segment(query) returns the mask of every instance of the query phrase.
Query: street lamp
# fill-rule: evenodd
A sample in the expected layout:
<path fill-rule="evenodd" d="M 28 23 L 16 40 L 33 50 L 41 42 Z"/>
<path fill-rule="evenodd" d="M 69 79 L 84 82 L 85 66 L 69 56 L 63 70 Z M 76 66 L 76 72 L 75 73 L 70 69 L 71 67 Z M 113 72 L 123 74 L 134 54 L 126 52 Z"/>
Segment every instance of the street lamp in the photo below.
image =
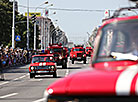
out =
<path fill-rule="evenodd" d="M 34 50 L 36 50 L 36 21 L 34 24 Z M 35 9 L 35 14 L 37 10 L 40 6 L 41 6 L 45 4 L 48 4 L 48 1 L 45 2 L 37 7 Z M 52 3 L 52 5 L 53 5 L 53 4 Z M 42 39 L 41 38 L 41 40 L 42 40 Z M 42 45 L 41 46 L 42 48 Z"/>
<path fill-rule="evenodd" d="M 43 13 L 43 18 L 44 18 L 44 49 L 46 49 L 46 46 L 48 46 L 49 43 L 49 24 L 51 22 L 47 21 L 48 19 L 45 19 L 45 18 L 48 18 L 49 14 L 48 14 L 48 7 L 53 6 L 53 4 L 48 5 L 47 7 L 46 6 Z M 46 37 L 46 31 L 45 30 L 47 29 L 47 37 Z M 46 22 L 47 22 L 47 27 L 46 27 Z M 47 11 L 46 10 L 47 9 Z M 47 44 L 46 43 L 47 42 Z M 42 40 L 42 39 L 41 40 Z M 42 44 L 42 43 L 41 44 Z M 41 46 L 42 46 L 42 45 Z"/>
<path fill-rule="evenodd" d="M 15 46 L 14 44 L 15 32 L 15 0 L 13 0 L 13 19 L 12 32 L 12 47 L 14 50 Z"/>
<path fill-rule="evenodd" d="M 29 0 L 27 0 L 27 50 L 29 50 Z"/>

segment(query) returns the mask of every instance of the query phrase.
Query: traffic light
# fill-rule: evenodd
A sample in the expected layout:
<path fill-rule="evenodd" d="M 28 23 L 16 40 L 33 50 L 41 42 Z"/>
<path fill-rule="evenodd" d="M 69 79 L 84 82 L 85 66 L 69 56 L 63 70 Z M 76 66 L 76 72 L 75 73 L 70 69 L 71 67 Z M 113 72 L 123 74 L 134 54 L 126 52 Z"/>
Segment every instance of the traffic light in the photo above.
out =
<path fill-rule="evenodd" d="M 33 14 L 31 18 L 32 20 L 33 25 L 36 21 L 36 17 L 37 18 L 35 14 L 34 15 Z"/>

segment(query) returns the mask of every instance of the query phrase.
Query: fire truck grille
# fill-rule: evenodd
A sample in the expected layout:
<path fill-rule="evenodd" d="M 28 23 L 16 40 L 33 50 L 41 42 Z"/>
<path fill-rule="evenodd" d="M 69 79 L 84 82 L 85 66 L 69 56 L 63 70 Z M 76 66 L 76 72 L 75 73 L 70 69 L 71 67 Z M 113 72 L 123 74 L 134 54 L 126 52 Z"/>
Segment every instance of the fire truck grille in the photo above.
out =
<path fill-rule="evenodd" d="M 34 68 L 38 69 L 36 70 L 43 69 L 49 69 L 51 67 L 49 66 L 38 66 Z"/>
<path fill-rule="evenodd" d="M 59 54 L 54 54 L 54 57 L 59 57 Z"/>
<path fill-rule="evenodd" d="M 82 57 L 82 53 L 77 53 L 77 57 Z"/>

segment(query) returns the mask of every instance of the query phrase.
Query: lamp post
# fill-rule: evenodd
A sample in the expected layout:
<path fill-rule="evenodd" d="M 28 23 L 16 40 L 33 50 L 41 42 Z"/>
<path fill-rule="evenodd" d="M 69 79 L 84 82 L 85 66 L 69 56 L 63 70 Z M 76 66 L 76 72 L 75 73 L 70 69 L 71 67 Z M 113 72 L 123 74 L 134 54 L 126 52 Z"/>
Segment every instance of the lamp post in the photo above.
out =
<path fill-rule="evenodd" d="M 48 5 L 47 7 L 46 6 L 43 13 L 43 18 L 44 20 L 43 21 L 44 21 L 44 25 L 43 25 L 44 27 L 43 27 L 44 28 L 44 49 L 46 49 L 47 46 L 48 46 L 49 43 L 49 22 L 48 19 L 45 18 L 48 18 L 48 9 L 47 8 L 54 5 L 53 4 Z M 46 32 L 47 32 L 47 37 L 46 37 Z M 48 26 L 46 27 L 46 25 Z M 48 43 L 46 44 L 46 42 Z M 47 9 L 47 12 L 46 9 Z M 47 38 L 47 41 L 46 38 Z M 42 43 L 41 44 L 42 44 Z M 42 46 L 42 45 L 41 46 Z"/>
<path fill-rule="evenodd" d="M 34 50 L 36 50 L 36 21 L 34 24 Z M 35 14 L 38 8 L 39 7 L 45 4 L 48 4 L 48 1 L 45 2 L 37 7 L 35 9 Z M 42 45 L 41 48 L 42 50 Z"/>
<path fill-rule="evenodd" d="M 29 50 L 29 0 L 27 0 L 27 50 Z"/>
<path fill-rule="evenodd" d="M 12 47 L 14 50 L 15 46 L 14 44 L 15 32 L 15 0 L 13 0 L 13 19 L 12 32 Z"/>
<path fill-rule="evenodd" d="M 55 43 L 55 35 L 53 35 L 56 31 L 56 29 L 53 23 L 49 23 L 51 24 L 49 26 L 53 25 L 54 27 L 52 30 L 50 27 L 50 32 L 49 32 L 51 39 L 49 43 Z M 55 20 L 52 22 L 57 22 L 59 20 Z M 55 14 L 57 13 L 52 13 Z"/>
<path fill-rule="evenodd" d="M 49 22 L 47 22 L 47 40 L 48 38 L 47 42 L 48 41 L 46 46 L 48 46 L 48 44 L 50 44 L 52 40 L 51 39 L 50 31 L 51 21 Z M 52 15 L 56 14 L 56 12 L 54 12 L 50 15 Z"/>

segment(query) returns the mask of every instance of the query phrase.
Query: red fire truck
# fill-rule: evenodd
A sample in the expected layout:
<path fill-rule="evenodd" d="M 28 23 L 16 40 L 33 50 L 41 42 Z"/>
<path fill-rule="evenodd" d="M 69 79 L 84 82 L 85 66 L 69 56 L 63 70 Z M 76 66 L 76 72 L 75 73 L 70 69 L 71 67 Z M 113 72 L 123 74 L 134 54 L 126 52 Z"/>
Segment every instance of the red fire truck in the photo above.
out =
<path fill-rule="evenodd" d="M 53 56 L 53 54 L 37 54 L 39 55 L 34 55 L 33 54 L 31 63 L 29 67 L 30 78 L 34 78 L 36 74 L 37 75 L 48 75 L 46 74 L 51 75 L 53 75 L 53 77 L 57 77 L 56 66 Z"/>
<path fill-rule="evenodd" d="M 92 55 L 93 51 L 94 50 L 90 47 L 86 47 L 85 52 L 86 50 L 86 56 L 90 56 L 89 57 Z"/>
<path fill-rule="evenodd" d="M 123 17 L 120 17 L 120 11 L 125 10 L 132 11 L 136 9 L 137 11 L 138 7 L 138 4 L 136 7 L 132 7 L 122 8 L 116 11 L 112 17 L 104 22 L 100 28 L 98 30 L 97 36 L 96 38 L 94 54 L 93 59 L 91 63 L 91 68 L 84 70 L 82 70 L 77 73 L 70 74 L 70 75 L 57 81 L 49 86 L 45 91 L 45 102 L 100 102 L 137 102 L 138 100 L 138 28 L 138 15 L 128 16 L 128 12 L 127 11 L 127 16 Z"/>
<path fill-rule="evenodd" d="M 57 63 L 57 67 L 58 66 L 62 65 L 62 68 L 67 68 L 67 63 L 68 59 L 67 61 L 67 55 L 66 51 L 62 45 L 63 44 L 50 44 L 48 48 L 49 52 L 52 54 L 54 54 L 54 58 L 56 63 Z"/>
<path fill-rule="evenodd" d="M 86 64 L 86 55 L 85 50 L 83 46 L 84 45 L 74 45 L 76 46 L 72 48 L 70 54 L 70 59 L 72 62 L 73 65 L 74 63 L 74 61 L 83 61 L 84 64 Z"/>

